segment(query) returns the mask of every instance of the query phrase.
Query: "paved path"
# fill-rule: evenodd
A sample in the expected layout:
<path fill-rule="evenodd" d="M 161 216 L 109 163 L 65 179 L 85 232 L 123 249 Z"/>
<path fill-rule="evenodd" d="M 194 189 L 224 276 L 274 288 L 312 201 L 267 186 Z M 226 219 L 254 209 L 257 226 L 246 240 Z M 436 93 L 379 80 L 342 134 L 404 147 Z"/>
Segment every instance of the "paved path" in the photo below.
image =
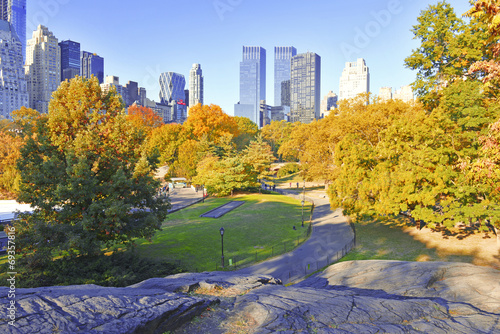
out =
<path fill-rule="evenodd" d="M 346 246 L 352 242 L 354 234 L 346 218 L 342 215 L 341 208 L 331 212 L 329 201 L 324 192 L 306 192 L 306 197 L 313 198 L 315 204 L 315 208 L 313 216 L 313 231 L 309 240 L 302 245 L 291 252 L 264 262 L 236 271 L 243 274 L 267 274 L 280 279 L 285 284 L 299 280 L 305 276 L 334 262 L 347 251 Z"/>
<path fill-rule="evenodd" d="M 170 198 L 172 207 L 168 212 L 176 211 L 188 206 L 202 199 L 203 193 L 201 190 L 197 192 L 191 188 L 175 188 L 170 191 Z"/>

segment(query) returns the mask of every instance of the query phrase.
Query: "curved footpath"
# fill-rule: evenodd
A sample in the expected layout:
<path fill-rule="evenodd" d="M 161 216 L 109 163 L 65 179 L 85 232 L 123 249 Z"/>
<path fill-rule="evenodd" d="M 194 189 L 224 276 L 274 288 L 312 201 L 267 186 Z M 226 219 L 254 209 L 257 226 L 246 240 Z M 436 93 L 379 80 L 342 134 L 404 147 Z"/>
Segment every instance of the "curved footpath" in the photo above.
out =
<path fill-rule="evenodd" d="M 313 229 L 310 238 L 303 244 L 291 252 L 240 270 L 235 272 L 239 274 L 246 274 L 269 275 L 282 280 L 283 284 L 287 284 L 302 279 L 307 275 L 337 260 L 346 249 L 346 245 L 350 245 L 355 235 L 346 218 L 342 214 L 341 208 L 331 212 L 329 200 L 323 195 L 314 198 L 312 193 L 306 193 L 307 196 L 314 199 L 315 205 L 315 209 L 313 215 Z"/>

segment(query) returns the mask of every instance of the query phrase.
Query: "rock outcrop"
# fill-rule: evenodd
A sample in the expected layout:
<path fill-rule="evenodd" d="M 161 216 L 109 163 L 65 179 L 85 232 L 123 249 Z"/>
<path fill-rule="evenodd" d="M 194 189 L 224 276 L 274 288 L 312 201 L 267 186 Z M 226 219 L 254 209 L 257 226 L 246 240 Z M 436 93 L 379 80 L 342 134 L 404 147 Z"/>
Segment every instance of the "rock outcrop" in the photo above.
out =
<path fill-rule="evenodd" d="M 16 294 L 16 326 L 10 326 L 6 317 L 0 316 L 0 333 L 175 333 L 271 333 L 275 332 L 288 333 L 461 333 L 500 333 L 500 270 L 460 263 L 380 261 L 353 261 L 336 264 L 317 275 L 287 288 L 270 276 L 245 276 L 221 272 L 178 275 L 152 279 L 124 288 L 106 288 L 92 285 L 30 289 L 17 289 Z M 6 297 L 8 288 L 0 288 L 2 309 L 6 310 L 10 300 Z"/>

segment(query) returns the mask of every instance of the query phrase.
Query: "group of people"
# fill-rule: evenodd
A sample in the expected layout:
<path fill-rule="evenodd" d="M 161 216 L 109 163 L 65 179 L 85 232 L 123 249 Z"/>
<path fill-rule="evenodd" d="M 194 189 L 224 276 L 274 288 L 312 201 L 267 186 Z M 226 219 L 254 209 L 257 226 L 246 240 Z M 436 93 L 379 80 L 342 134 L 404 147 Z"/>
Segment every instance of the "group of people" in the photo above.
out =
<path fill-rule="evenodd" d="M 276 185 L 267 185 L 266 183 L 262 183 L 262 186 L 266 191 L 269 187 L 269 190 L 275 191 L 276 189 Z"/>

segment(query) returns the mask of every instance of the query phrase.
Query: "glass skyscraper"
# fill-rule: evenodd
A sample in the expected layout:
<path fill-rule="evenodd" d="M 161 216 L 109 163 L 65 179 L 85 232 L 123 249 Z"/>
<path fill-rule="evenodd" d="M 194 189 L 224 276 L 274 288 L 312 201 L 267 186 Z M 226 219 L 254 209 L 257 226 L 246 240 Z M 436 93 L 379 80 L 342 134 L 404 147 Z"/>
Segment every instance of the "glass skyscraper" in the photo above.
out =
<path fill-rule="evenodd" d="M 61 81 L 70 80 L 76 76 L 80 74 L 80 43 L 69 40 L 59 42 L 61 50 Z"/>
<path fill-rule="evenodd" d="M 247 117 L 260 127 L 263 127 L 260 115 L 260 101 L 266 100 L 266 50 L 261 47 L 253 47 L 243 46 L 243 58 L 241 63 L 240 61 L 240 99 L 239 103 L 235 105 L 234 115 L 237 116 Z"/>
<path fill-rule="evenodd" d="M 291 67 L 291 58 L 296 56 L 297 52 L 296 48 L 292 47 L 275 47 L 274 51 L 275 55 L 274 66 L 274 106 L 283 106 L 285 114 L 289 114 L 290 110 L 289 104 L 286 103 L 286 97 L 290 93 L 285 91 L 282 95 L 282 88 L 286 81 L 290 81 Z M 285 101 L 283 101 L 282 96 L 285 96 Z"/>
<path fill-rule="evenodd" d="M 0 0 L 0 7 L 1 15 L 0 19 L 7 21 L 11 23 L 22 45 L 22 51 L 24 61 L 26 58 L 26 0 Z"/>
<path fill-rule="evenodd" d="M 98 78 L 100 84 L 104 83 L 104 59 L 96 54 L 85 51 L 81 51 L 81 76 L 87 78 L 91 78 L 92 74 L 93 75 Z"/>
<path fill-rule="evenodd" d="M 166 72 L 161 74 L 159 79 L 160 89 L 159 97 L 162 104 L 172 106 L 173 110 L 173 120 L 179 123 L 183 123 L 187 117 L 187 108 L 185 98 L 186 97 L 185 90 L 185 85 L 186 83 L 184 75 L 172 72 Z"/>
<path fill-rule="evenodd" d="M 291 61 L 291 78 L 290 82 L 291 108 L 291 122 L 311 123 L 314 119 L 320 119 L 320 105 L 321 99 L 320 95 L 321 81 L 321 57 L 315 53 L 310 52 L 294 56 Z"/>
<path fill-rule="evenodd" d="M 14 29 L 10 23 L 0 19 L 0 110 L 0 118 L 11 119 L 11 112 L 29 104 L 28 96 L 27 83 L 23 67 L 24 63 L 21 43 Z"/>

